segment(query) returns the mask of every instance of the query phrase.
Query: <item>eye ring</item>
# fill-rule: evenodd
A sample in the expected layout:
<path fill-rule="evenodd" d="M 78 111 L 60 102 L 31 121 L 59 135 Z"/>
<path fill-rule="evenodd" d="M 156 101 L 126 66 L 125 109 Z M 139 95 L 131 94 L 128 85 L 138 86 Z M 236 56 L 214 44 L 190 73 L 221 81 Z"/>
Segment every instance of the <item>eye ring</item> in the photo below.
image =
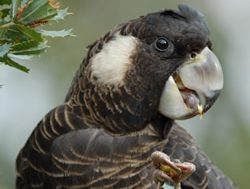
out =
<path fill-rule="evenodd" d="M 167 39 L 163 37 L 159 37 L 155 42 L 155 49 L 160 52 L 163 52 L 169 47 L 169 43 Z"/>
<path fill-rule="evenodd" d="M 190 55 L 191 58 L 195 58 L 197 55 L 197 53 L 195 52 L 191 52 Z"/>

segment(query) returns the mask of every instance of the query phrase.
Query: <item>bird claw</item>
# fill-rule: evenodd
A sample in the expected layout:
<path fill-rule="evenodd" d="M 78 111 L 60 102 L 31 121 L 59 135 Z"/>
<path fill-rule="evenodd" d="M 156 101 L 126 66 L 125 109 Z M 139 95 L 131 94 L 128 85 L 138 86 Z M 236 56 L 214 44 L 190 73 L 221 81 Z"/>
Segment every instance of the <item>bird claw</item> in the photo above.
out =
<path fill-rule="evenodd" d="M 153 164 L 154 165 L 156 169 L 153 174 L 153 177 L 158 186 L 156 187 L 160 189 L 164 182 L 165 182 L 175 187 L 175 188 L 179 188 L 180 186 L 180 182 L 184 180 L 190 176 L 195 170 L 195 165 L 191 163 L 187 162 L 183 162 L 183 163 L 179 161 L 174 162 L 170 160 L 169 156 L 164 153 L 159 151 L 156 151 L 152 153 L 151 157 Z"/>
<path fill-rule="evenodd" d="M 154 170 L 153 177 L 155 182 L 157 183 L 161 183 L 161 185 L 165 182 L 166 182 L 172 185 L 175 185 L 175 183 L 172 178 L 163 171 L 159 169 L 155 169 L 157 170 Z"/>

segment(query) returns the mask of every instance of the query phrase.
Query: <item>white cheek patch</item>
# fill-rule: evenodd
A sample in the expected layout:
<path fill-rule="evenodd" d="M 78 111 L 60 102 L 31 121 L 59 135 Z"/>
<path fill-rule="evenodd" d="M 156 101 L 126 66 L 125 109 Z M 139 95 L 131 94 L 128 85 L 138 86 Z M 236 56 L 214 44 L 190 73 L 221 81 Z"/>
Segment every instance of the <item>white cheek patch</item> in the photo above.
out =
<path fill-rule="evenodd" d="M 131 57 L 135 52 L 138 42 L 137 38 L 136 38 L 132 36 L 123 36 L 118 33 L 116 33 L 114 38 L 103 46 L 102 50 L 91 59 L 91 73 L 92 73 L 91 77 L 94 78 L 93 77 L 97 78 L 97 82 L 104 83 L 102 84 L 107 84 L 122 85 L 123 83 L 124 78 L 127 71 L 131 65 Z"/>

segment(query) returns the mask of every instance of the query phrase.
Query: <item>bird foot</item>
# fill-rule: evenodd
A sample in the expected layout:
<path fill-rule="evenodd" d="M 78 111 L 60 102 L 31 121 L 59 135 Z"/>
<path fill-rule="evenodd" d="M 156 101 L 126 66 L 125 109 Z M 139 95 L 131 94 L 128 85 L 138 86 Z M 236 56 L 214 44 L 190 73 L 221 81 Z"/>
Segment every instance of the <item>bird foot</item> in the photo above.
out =
<path fill-rule="evenodd" d="M 175 189 L 179 189 L 180 187 L 180 182 L 184 180 L 190 176 L 195 170 L 195 165 L 191 163 L 187 162 L 185 162 L 181 163 L 180 161 L 176 161 L 174 162 L 170 160 L 169 156 L 164 153 L 159 151 L 156 151 L 152 153 L 151 157 L 153 164 L 154 165 L 156 169 L 153 174 L 154 179 L 157 184 L 157 189 L 161 189 L 163 184 L 166 183 L 172 186 L 174 186 Z"/>

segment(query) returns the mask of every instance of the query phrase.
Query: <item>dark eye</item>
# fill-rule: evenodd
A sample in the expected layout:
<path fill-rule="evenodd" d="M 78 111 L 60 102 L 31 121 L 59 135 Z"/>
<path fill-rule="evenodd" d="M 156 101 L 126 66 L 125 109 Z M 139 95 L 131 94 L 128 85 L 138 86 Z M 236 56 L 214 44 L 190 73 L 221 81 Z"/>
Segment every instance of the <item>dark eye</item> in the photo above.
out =
<path fill-rule="evenodd" d="M 158 38 L 155 42 L 155 46 L 156 50 L 160 51 L 161 52 L 165 51 L 168 47 L 169 45 L 169 44 L 168 40 L 162 37 Z"/>

